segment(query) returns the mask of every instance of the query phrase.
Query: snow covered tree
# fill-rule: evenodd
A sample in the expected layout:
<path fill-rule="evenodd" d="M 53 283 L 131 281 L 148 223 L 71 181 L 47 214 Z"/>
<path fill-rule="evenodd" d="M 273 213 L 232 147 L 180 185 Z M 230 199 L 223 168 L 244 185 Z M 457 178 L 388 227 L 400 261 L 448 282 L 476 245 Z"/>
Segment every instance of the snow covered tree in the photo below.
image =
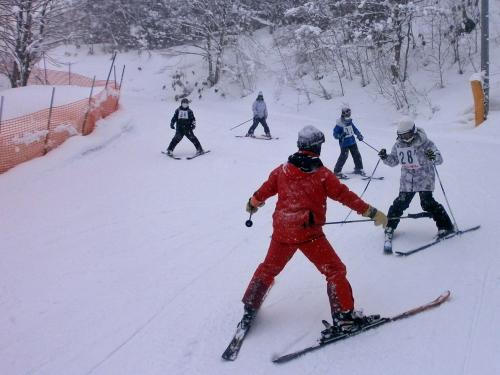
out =
<path fill-rule="evenodd" d="M 12 87 L 26 86 L 33 66 L 41 56 L 43 52 L 62 42 L 67 36 L 62 32 L 65 14 L 68 10 L 68 4 L 62 0 L 0 0 L 0 71 L 9 78 Z"/>
<path fill-rule="evenodd" d="M 200 55 L 207 61 L 208 67 L 208 74 L 207 81 L 210 86 L 217 84 L 221 77 L 223 65 L 223 58 L 226 48 L 234 43 L 238 35 L 250 30 L 250 15 L 253 13 L 248 9 L 238 0 L 193 0 L 189 2 L 181 1 L 177 3 L 179 11 L 177 17 L 173 21 L 179 28 L 182 32 L 182 40 L 190 46 L 194 47 L 200 52 L 188 52 Z"/>

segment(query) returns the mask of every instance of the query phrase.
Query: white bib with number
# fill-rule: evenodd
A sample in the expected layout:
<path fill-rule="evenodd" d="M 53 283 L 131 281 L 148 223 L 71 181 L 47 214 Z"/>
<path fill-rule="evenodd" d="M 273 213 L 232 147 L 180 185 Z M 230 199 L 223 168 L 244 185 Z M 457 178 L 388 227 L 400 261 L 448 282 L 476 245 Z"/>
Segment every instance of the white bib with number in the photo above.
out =
<path fill-rule="evenodd" d="M 345 137 L 355 136 L 354 135 L 354 130 L 352 126 L 351 125 L 347 125 L 345 126 L 344 127 L 344 133 Z"/>
<path fill-rule="evenodd" d="M 415 170 L 421 168 L 415 148 L 412 146 L 408 147 L 397 147 L 397 155 L 399 162 L 403 168 L 411 170 Z"/>
<path fill-rule="evenodd" d="M 189 112 L 186 110 L 179 110 L 178 114 L 178 118 L 181 119 L 188 119 L 189 117 Z"/>

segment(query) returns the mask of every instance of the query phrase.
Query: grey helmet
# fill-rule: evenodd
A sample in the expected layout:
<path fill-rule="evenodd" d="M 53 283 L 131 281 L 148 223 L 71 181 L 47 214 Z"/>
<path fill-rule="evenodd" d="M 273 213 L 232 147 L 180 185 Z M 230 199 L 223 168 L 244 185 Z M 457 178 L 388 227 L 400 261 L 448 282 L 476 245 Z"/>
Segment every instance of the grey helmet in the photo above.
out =
<path fill-rule="evenodd" d="M 306 151 L 310 151 L 319 155 L 321 152 L 321 145 L 325 142 L 325 138 L 324 133 L 312 125 L 308 125 L 299 131 L 298 136 L 297 146 L 299 150 Z"/>
<path fill-rule="evenodd" d="M 349 107 L 345 106 L 343 107 L 342 108 L 341 113 L 341 117 L 344 118 L 350 118 L 351 116 L 351 109 Z"/>

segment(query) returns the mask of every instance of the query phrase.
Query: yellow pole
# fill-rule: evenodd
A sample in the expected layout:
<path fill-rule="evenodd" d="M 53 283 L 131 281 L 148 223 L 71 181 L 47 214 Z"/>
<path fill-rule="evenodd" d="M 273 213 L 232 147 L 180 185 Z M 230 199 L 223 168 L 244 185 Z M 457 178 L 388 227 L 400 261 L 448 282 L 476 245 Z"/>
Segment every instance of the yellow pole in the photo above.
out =
<path fill-rule="evenodd" d="M 485 101 L 484 93 L 481 81 L 477 80 L 472 80 L 471 83 L 472 91 L 474 99 L 475 115 L 475 127 L 479 126 L 485 119 L 485 104 L 484 99 Z"/>

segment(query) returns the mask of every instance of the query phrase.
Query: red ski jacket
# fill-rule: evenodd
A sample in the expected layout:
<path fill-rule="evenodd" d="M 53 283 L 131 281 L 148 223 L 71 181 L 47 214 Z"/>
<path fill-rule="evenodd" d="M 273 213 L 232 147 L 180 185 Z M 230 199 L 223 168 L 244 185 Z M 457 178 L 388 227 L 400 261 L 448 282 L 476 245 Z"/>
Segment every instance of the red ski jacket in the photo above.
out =
<path fill-rule="evenodd" d="M 263 202 L 270 197 L 278 193 L 278 199 L 273 217 L 273 239 L 280 242 L 292 244 L 299 244 L 323 236 L 322 224 L 326 222 L 326 201 L 327 197 L 337 201 L 362 215 L 370 206 L 354 193 L 349 190 L 347 186 L 341 183 L 331 170 L 323 166 L 312 172 L 305 172 L 289 162 L 281 165 L 272 171 L 268 179 L 253 195 L 253 199 L 259 202 Z"/>

